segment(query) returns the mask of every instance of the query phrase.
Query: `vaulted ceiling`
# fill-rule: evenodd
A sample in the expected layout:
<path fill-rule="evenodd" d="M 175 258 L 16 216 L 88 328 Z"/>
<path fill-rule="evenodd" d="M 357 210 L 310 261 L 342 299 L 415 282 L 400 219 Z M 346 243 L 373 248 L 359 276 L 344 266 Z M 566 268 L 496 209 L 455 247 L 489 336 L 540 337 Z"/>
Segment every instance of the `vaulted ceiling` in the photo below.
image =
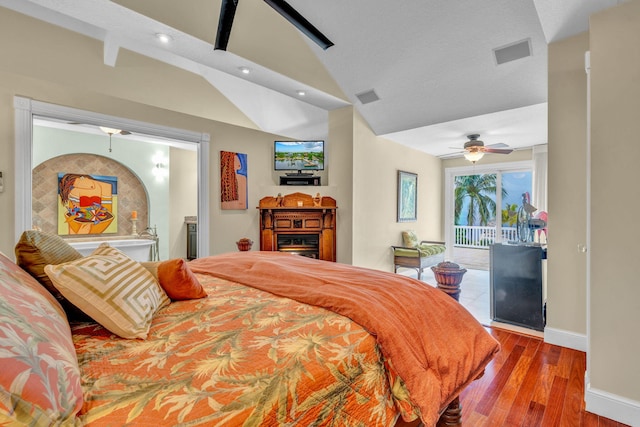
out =
<path fill-rule="evenodd" d="M 445 157 L 457 154 L 470 133 L 479 133 L 486 144 L 504 143 L 515 149 L 547 143 L 547 44 L 587 30 L 589 15 L 621 2 L 617 0 L 411 0 L 403 1 L 365 0 L 289 0 L 290 4 L 329 38 L 335 45 L 323 51 L 261 0 L 239 0 L 227 51 L 213 50 L 222 0 L 0 0 L 2 6 L 104 41 L 104 64 L 116 67 L 120 47 L 202 75 L 263 130 L 295 138 L 325 137 L 327 111 L 352 104 L 376 134 L 437 156 Z M 531 55 L 499 64 L 493 51 L 523 41 Z M 373 91 L 377 100 L 364 104 L 357 95 Z M 171 43 L 161 45 L 155 37 L 159 33 L 171 35 Z M 240 72 L 246 66 L 251 74 Z"/>

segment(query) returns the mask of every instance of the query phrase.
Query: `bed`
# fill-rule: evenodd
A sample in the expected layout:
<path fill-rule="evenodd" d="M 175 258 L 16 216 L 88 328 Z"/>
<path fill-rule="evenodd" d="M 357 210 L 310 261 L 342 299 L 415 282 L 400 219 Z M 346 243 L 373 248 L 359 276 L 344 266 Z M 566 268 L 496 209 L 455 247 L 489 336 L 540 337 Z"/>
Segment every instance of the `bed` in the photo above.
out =
<path fill-rule="evenodd" d="M 0 373 L 0 424 L 23 417 L 43 426 L 43 419 L 65 425 L 206 426 L 388 426 L 420 419 L 427 426 L 434 425 L 467 384 L 479 377 L 500 346 L 453 298 L 416 280 L 387 273 L 274 252 L 241 252 L 202 258 L 188 263 L 188 268 L 208 296 L 169 302 L 154 313 L 145 339 L 123 339 L 94 321 L 67 323 L 54 299 L 42 292 L 37 283 L 4 256 L 0 256 L 0 286 L 4 286 L 0 313 L 16 331 L 28 327 L 25 322 L 16 322 L 16 317 L 38 315 L 47 319 L 46 326 L 29 336 L 52 347 L 58 333 L 53 357 L 65 361 L 51 379 L 64 396 L 44 402 L 28 401 L 26 380 L 16 396 L 16 381 Z M 16 332 L 0 329 L 0 359 L 15 351 Z M 71 348 L 65 340 L 65 323 L 70 338 Z M 75 367 L 69 351 L 73 351 L 78 363 Z M 32 327 L 43 322 L 27 322 Z"/>

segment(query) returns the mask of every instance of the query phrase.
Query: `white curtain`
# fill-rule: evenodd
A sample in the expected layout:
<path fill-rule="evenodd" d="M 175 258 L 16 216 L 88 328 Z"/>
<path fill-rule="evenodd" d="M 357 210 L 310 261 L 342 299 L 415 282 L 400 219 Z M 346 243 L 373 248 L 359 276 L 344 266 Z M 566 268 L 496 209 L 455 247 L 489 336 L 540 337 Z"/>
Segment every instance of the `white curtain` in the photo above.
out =
<path fill-rule="evenodd" d="M 547 211 L 547 185 L 548 153 L 546 144 L 544 145 L 538 145 L 533 147 L 532 197 L 531 204 L 537 208 L 537 212 Z"/>
<path fill-rule="evenodd" d="M 547 222 L 547 182 L 548 154 L 547 145 L 539 145 L 533 147 L 532 195 L 531 204 L 537 209 L 534 214 Z M 547 232 L 546 228 L 535 233 L 535 241 L 542 243 L 547 243 Z"/>

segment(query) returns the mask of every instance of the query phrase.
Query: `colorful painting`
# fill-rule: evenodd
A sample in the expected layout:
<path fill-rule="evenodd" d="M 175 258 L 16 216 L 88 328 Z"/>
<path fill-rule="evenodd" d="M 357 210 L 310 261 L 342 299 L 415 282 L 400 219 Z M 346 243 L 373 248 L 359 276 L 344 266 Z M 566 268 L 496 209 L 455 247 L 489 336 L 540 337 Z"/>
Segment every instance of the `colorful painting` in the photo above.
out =
<path fill-rule="evenodd" d="M 113 233 L 117 233 L 117 177 L 96 175 L 68 173 L 58 173 L 58 235 L 83 235 Z"/>
<path fill-rule="evenodd" d="M 247 154 L 231 152 L 221 151 L 220 154 L 221 209 L 226 210 L 233 210 L 248 209 L 247 167 Z"/>
<path fill-rule="evenodd" d="M 397 222 L 402 222 L 417 221 L 417 174 L 402 171 L 398 171 L 398 203 Z"/>

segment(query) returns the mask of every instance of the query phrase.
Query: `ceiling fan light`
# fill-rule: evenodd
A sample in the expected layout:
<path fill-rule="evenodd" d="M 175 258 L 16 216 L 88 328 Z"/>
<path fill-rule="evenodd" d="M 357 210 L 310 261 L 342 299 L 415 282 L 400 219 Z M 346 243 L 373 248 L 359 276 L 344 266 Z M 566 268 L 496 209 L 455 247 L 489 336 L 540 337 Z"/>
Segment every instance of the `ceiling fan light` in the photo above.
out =
<path fill-rule="evenodd" d="M 100 126 L 100 130 L 107 134 L 111 135 L 116 134 L 118 134 L 122 131 L 119 129 L 112 128 Z"/>
<path fill-rule="evenodd" d="M 467 160 L 472 162 L 473 163 L 477 162 L 479 160 L 484 156 L 484 152 L 480 151 L 465 151 L 464 156 Z"/>

